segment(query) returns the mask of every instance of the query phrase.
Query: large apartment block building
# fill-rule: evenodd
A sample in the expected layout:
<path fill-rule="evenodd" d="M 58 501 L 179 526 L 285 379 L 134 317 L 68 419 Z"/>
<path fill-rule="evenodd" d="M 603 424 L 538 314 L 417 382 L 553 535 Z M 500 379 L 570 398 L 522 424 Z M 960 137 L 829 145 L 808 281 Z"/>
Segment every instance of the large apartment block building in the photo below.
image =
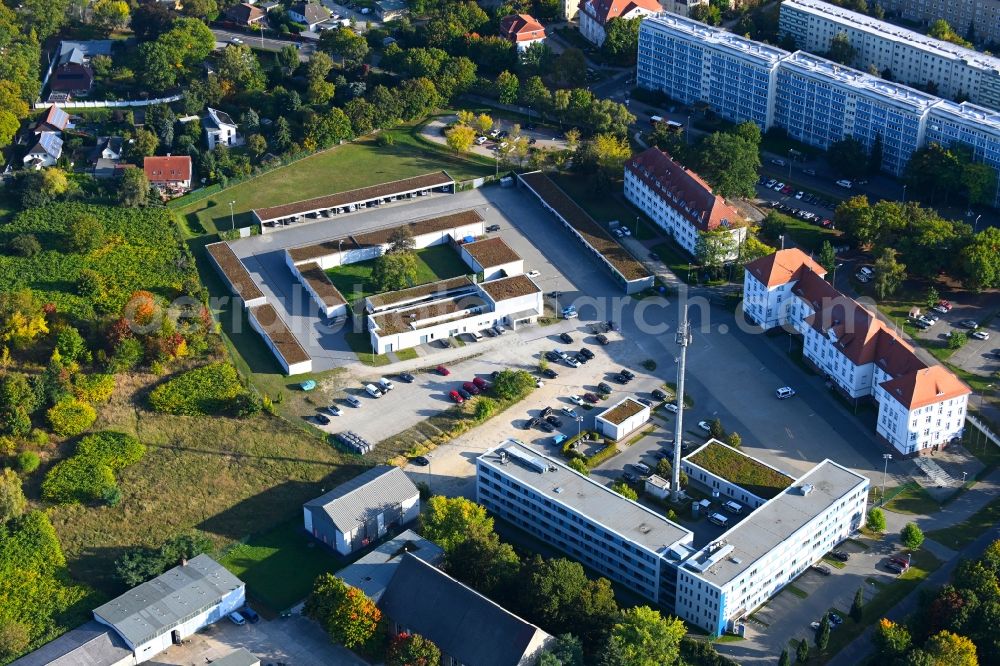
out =
<path fill-rule="evenodd" d="M 746 511 L 747 515 L 719 538 L 697 545 L 692 531 L 582 475 L 554 459 L 512 438 L 477 458 L 477 501 L 497 516 L 525 530 L 592 569 L 714 635 L 737 630 L 749 614 L 862 524 L 869 480 L 826 459 L 798 480 L 791 478 L 764 503 Z M 709 444 L 725 448 L 732 455 L 762 464 L 714 440 Z"/>
<path fill-rule="evenodd" d="M 870 310 L 838 291 L 823 278 L 827 272 L 801 250 L 795 248 L 780 251 L 746 265 L 743 310 L 746 317 L 766 329 L 784 326 L 802 336 L 804 359 L 826 376 L 841 393 L 852 400 L 870 398 L 878 404 L 877 433 L 880 439 L 904 456 L 921 455 L 944 447 L 962 435 L 970 388 L 940 364 L 928 366 L 916 354 L 914 349 Z"/>
<path fill-rule="evenodd" d="M 1000 44 L 1000 0 L 881 0 L 880 3 L 885 10 L 908 20 L 929 24 L 938 19 L 944 19 L 960 34 L 964 35 L 981 44 Z"/>
<path fill-rule="evenodd" d="M 714 194 L 710 186 L 696 174 L 673 160 L 670 155 L 654 146 L 626 161 L 625 166 L 624 191 L 626 198 L 647 215 L 689 253 L 695 254 L 702 234 L 708 232 L 728 232 L 732 238 L 731 249 L 724 260 L 735 260 L 740 245 L 746 238 L 746 226 L 739 212 L 721 197 Z"/>
<path fill-rule="evenodd" d="M 910 30 L 819 0 L 785 0 L 781 3 L 779 29 L 781 34 L 794 38 L 796 47 L 812 53 L 827 53 L 833 39 L 839 34 L 845 35 L 856 52 L 853 66 L 866 70 L 873 66 L 880 72 L 888 72 L 893 80 L 909 85 L 924 87 L 932 84 L 940 96 L 951 99 L 967 100 L 980 105 L 1000 109 L 1000 59 Z"/>
<path fill-rule="evenodd" d="M 857 137 L 870 152 L 877 141 L 882 141 L 882 170 L 900 177 L 914 151 L 932 141 L 942 141 L 950 145 L 973 138 L 975 158 L 997 168 L 1000 138 L 997 132 L 1000 116 L 992 110 L 968 102 L 959 104 L 847 67 L 803 51 L 793 53 L 745 39 L 686 18 L 666 13 L 642 21 L 639 37 L 637 83 L 645 89 L 660 91 L 682 104 L 707 103 L 717 114 L 733 122 L 752 120 L 763 129 L 780 128 L 799 141 L 822 148 L 846 137 Z M 946 118 L 949 129 L 941 132 L 944 121 L 932 122 L 936 118 Z M 1000 187 L 995 201 L 1000 206 Z"/>

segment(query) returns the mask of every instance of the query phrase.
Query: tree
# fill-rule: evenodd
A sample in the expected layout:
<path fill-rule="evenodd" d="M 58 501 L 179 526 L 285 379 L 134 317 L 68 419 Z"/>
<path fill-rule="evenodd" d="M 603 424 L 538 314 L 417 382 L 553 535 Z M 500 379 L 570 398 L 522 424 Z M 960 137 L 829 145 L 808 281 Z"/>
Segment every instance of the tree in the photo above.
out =
<path fill-rule="evenodd" d="M 212 52 L 216 40 L 211 31 L 201 20 L 193 18 L 180 18 L 173 21 L 169 30 L 161 35 L 154 41 L 142 43 L 139 48 L 139 68 L 144 82 L 154 90 L 163 91 L 173 87 Z"/>
<path fill-rule="evenodd" d="M 866 521 L 866 527 L 871 531 L 880 534 L 884 532 L 886 528 L 886 520 L 882 509 L 878 508 L 874 508 L 869 511 Z"/>
<path fill-rule="evenodd" d="M 722 439 L 726 434 L 720 419 L 717 417 L 710 422 L 710 437 L 718 439 Z"/>
<path fill-rule="evenodd" d="M 332 107 L 324 113 L 311 115 L 307 120 L 304 127 L 307 139 L 313 141 L 318 148 L 326 148 L 341 142 L 348 140 L 352 137 L 352 130 L 350 120 L 340 108 Z"/>
<path fill-rule="evenodd" d="M 916 550 L 921 546 L 924 540 L 924 535 L 922 531 L 916 523 L 910 522 L 905 525 L 900 534 L 902 544 L 907 548 L 911 550 Z"/>
<path fill-rule="evenodd" d="M 908 629 L 885 618 L 881 618 L 875 628 L 873 639 L 880 657 L 891 660 L 902 656 L 908 652 L 912 644 L 911 638 Z"/>
<path fill-rule="evenodd" d="M 331 54 L 342 58 L 345 67 L 356 67 L 362 63 L 370 50 L 366 39 L 348 27 L 342 27 L 336 30 L 327 30 L 321 34 L 319 42 L 319 49 Z"/>
<path fill-rule="evenodd" d="M 896 251 L 890 248 L 886 248 L 874 264 L 875 271 L 874 286 L 877 295 L 881 300 L 895 293 L 906 277 L 906 266 L 896 261 Z"/>
<path fill-rule="evenodd" d="M 552 67 L 552 78 L 558 86 L 564 88 L 581 86 L 586 83 L 587 62 L 582 50 L 575 48 L 566 48 L 554 61 Z"/>
<path fill-rule="evenodd" d="M 375 262 L 371 277 L 374 284 L 379 291 L 393 291 L 413 286 L 417 277 L 417 264 L 415 255 L 411 253 L 382 254 Z"/>
<path fill-rule="evenodd" d="M 735 126 L 732 133 L 746 140 L 756 146 L 760 146 L 762 139 L 762 133 L 760 128 L 754 121 L 745 121 Z"/>
<path fill-rule="evenodd" d="M 130 159 L 141 163 L 144 158 L 154 154 L 159 143 L 156 135 L 149 131 L 144 129 L 138 129 L 135 133 L 132 141 L 127 149 Z"/>
<path fill-rule="evenodd" d="M 931 308 L 937 304 L 940 299 L 940 295 L 937 289 L 931 284 L 926 291 L 924 303 L 926 308 Z"/>
<path fill-rule="evenodd" d="M 41 191 L 49 197 L 55 197 L 63 194 L 67 192 L 69 188 L 69 183 L 65 171 L 56 167 L 52 167 L 42 171 L 41 184 Z"/>
<path fill-rule="evenodd" d="M 977 291 L 1000 286 L 1000 229 L 993 227 L 988 227 L 973 237 L 969 243 L 961 250 L 959 258 L 964 285 Z"/>
<path fill-rule="evenodd" d="M 23 27 L 26 33 L 34 30 L 39 40 L 43 40 L 56 33 L 65 23 L 68 17 L 69 0 L 56 0 L 52 2 L 46 2 L 42 0 L 24 0 L 16 5 L 19 10 L 18 14 L 24 21 Z"/>
<path fill-rule="evenodd" d="M 739 265 L 744 266 L 758 259 L 769 255 L 775 252 L 775 248 L 763 242 L 756 236 L 749 234 L 738 248 L 738 259 Z"/>
<path fill-rule="evenodd" d="M 22 489 L 21 480 L 14 470 L 5 467 L 0 473 L 0 524 L 22 515 L 26 510 L 27 502 Z"/>
<path fill-rule="evenodd" d="M 634 501 L 638 500 L 638 493 L 625 482 L 617 482 L 611 485 L 611 490 L 626 498 Z"/>
<path fill-rule="evenodd" d="M 571 634 L 557 635 L 555 644 L 543 653 L 538 666 L 584 666 L 583 646 L 580 640 Z"/>
<path fill-rule="evenodd" d="M 706 4 L 699 4 L 691 9 L 690 14 L 692 19 L 703 22 L 709 25 L 716 26 L 720 25 L 722 20 L 722 16 L 720 8 L 716 5 Z"/>
<path fill-rule="evenodd" d="M 800 640 L 796 650 L 796 659 L 797 663 L 804 663 L 808 661 L 809 658 L 810 648 L 805 638 Z"/>
<path fill-rule="evenodd" d="M 278 51 L 276 55 L 276 61 L 283 75 L 287 77 L 299 67 L 299 53 L 297 48 L 292 44 L 287 44 Z"/>
<path fill-rule="evenodd" d="M 968 341 L 968 337 L 966 333 L 959 331 L 952 331 L 948 339 L 948 349 L 959 349 L 965 345 Z"/>
<path fill-rule="evenodd" d="M 624 19 L 620 17 L 610 19 L 605 27 L 606 35 L 601 49 L 614 60 L 621 64 L 627 64 L 634 63 L 637 57 L 639 29 L 642 18 Z"/>
<path fill-rule="evenodd" d="M 425 77 L 420 78 L 406 80 L 399 89 L 399 101 L 403 120 L 413 120 L 425 116 L 438 106 L 439 98 L 436 88 L 431 80 Z"/>
<path fill-rule="evenodd" d="M 699 263 L 714 274 L 718 275 L 727 261 L 732 257 L 737 248 L 737 240 L 729 230 L 720 230 L 699 232 L 695 247 L 695 255 Z"/>
<path fill-rule="evenodd" d="M 835 268 L 837 259 L 835 250 L 829 241 L 823 241 L 817 261 L 827 272 L 829 276 L 829 279 L 832 283 L 832 275 Z"/>
<path fill-rule="evenodd" d="M 829 614 L 825 614 L 820 622 L 820 626 L 816 633 L 814 641 L 820 652 L 825 651 L 828 645 L 831 631 L 831 624 Z"/>
<path fill-rule="evenodd" d="M 81 213 L 74 216 L 67 222 L 66 231 L 66 242 L 69 249 L 74 252 L 86 254 L 103 245 L 104 239 L 104 226 L 96 216 L 86 213 Z"/>
<path fill-rule="evenodd" d="M 656 468 L 656 473 L 663 478 L 668 480 L 672 479 L 672 473 L 673 469 L 671 457 L 665 457 L 658 461 Z M 688 477 L 685 471 L 681 469 L 679 477 L 680 485 L 685 487 L 688 483 Z"/>
<path fill-rule="evenodd" d="M 493 384 L 493 391 L 495 396 L 500 400 L 508 402 L 512 402 L 521 398 L 531 391 L 535 385 L 535 380 L 531 374 L 524 370 L 517 370 L 503 369 L 496 377 Z"/>
<path fill-rule="evenodd" d="M 447 145 L 458 152 L 468 152 L 472 147 L 476 138 L 476 131 L 471 127 L 463 125 L 456 125 L 447 131 L 446 136 Z"/>
<path fill-rule="evenodd" d="M 30 635 L 28 626 L 24 623 L 18 621 L 0 622 L 0 659 L 11 660 L 25 651 L 28 647 L 30 643 Z"/>
<path fill-rule="evenodd" d="M 864 597 L 864 593 L 862 588 L 859 588 L 856 592 L 849 613 L 851 618 L 856 622 L 860 623 L 863 617 Z"/>
<path fill-rule="evenodd" d="M 580 637 L 584 644 L 592 649 L 603 643 L 608 631 L 619 616 L 618 609 L 610 583 L 607 579 L 590 580 L 579 563 L 563 558 L 544 560 L 538 555 L 527 563 L 521 575 L 522 584 L 519 593 L 526 615 L 533 621 L 553 633 L 567 633 L 571 631 Z"/>
<path fill-rule="evenodd" d="M 843 32 L 839 32 L 831 39 L 830 46 L 827 56 L 830 60 L 849 66 L 853 64 L 858 53 L 851 43 L 847 34 Z"/>
<path fill-rule="evenodd" d="M 255 133 L 250 135 L 247 139 L 247 148 L 255 157 L 259 157 L 266 153 L 268 148 L 266 139 L 260 134 Z"/>
<path fill-rule="evenodd" d="M 304 612 L 307 616 L 315 620 L 325 629 L 332 639 L 348 648 L 355 648 L 365 645 L 375 636 L 381 617 L 381 613 L 374 603 L 361 591 L 346 584 L 343 580 L 329 573 L 324 573 L 319 576 L 314 583 L 312 591 L 305 603 Z"/>
<path fill-rule="evenodd" d="M 742 197 L 749 198 L 755 196 L 755 189 L 759 170 L 761 165 L 757 146 L 743 137 L 728 133 L 716 132 L 703 139 L 699 145 L 698 170 L 713 187 L 716 194 L 725 197 Z"/>
<path fill-rule="evenodd" d="M 150 184 L 144 170 L 140 168 L 132 167 L 123 170 L 118 185 L 118 200 L 123 206 L 130 207 L 135 207 L 144 206 L 147 202 Z"/>
<path fill-rule="evenodd" d="M 551 93 L 545 85 L 540 76 L 532 76 L 526 80 L 524 84 L 520 87 L 520 95 L 522 103 L 533 109 L 540 111 L 546 111 L 551 105 Z"/>
<path fill-rule="evenodd" d="M 442 547 L 447 555 L 465 540 L 473 536 L 485 538 L 493 534 L 493 519 L 489 517 L 483 507 L 463 497 L 449 498 L 436 495 L 428 500 L 426 509 L 421 516 L 421 535 Z"/>
<path fill-rule="evenodd" d="M 728 445 L 734 448 L 739 448 L 742 442 L 741 437 L 737 432 L 732 432 L 727 435 L 725 441 Z"/>
<path fill-rule="evenodd" d="M 620 620 L 612 628 L 610 641 L 619 643 L 625 664 L 632 666 L 658 666 L 675 663 L 679 655 L 680 642 L 686 632 L 684 623 L 676 617 L 663 617 L 658 611 L 646 606 L 637 606 L 622 612 Z"/>
<path fill-rule="evenodd" d="M 334 97 L 336 90 L 335 86 L 327 81 L 326 78 L 333 67 L 333 61 L 326 53 L 319 51 L 312 56 L 306 67 L 307 89 L 307 98 L 311 104 L 324 104 Z"/>
<path fill-rule="evenodd" d="M 520 570 L 520 559 L 509 544 L 500 541 L 496 534 L 476 532 L 453 547 L 447 556 L 447 570 L 453 577 L 464 582 L 487 596 L 496 599 L 508 596 L 512 585 Z"/>
<path fill-rule="evenodd" d="M 128 4 L 123 0 L 96 0 L 92 6 L 93 18 L 96 23 L 107 30 L 121 29 L 127 26 L 130 18 L 130 9 Z"/>
<path fill-rule="evenodd" d="M 602 184 L 611 183 L 620 178 L 624 168 L 625 161 L 631 156 L 632 152 L 628 140 L 611 134 L 603 133 L 594 136 L 591 141 L 587 142 L 584 153 L 579 157 L 581 164 L 585 164 L 596 172 Z"/>
<path fill-rule="evenodd" d="M 791 666 L 791 658 L 787 647 L 783 649 L 783 650 L 779 658 L 778 666 Z"/>
<path fill-rule="evenodd" d="M 590 470 L 586 463 L 583 459 L 576 457 L 569 459 L 567 466 L 585 476 L 590 476 Z"/>
<path fill-rule="evenodd" d="M 826 156 L 827 161 L 836 173 L 849 178 L 860 178 L 868 171 L 867 166 L 869 157 L 863 143 L 852 136 L 830 144 Z"/>
<path fill-rule="evenodd" d="M 867 164 L 867 174 L 876 174 L 881 171 L 884 154 L 883 136 L 880 132 L 876 134 L 869 154 Z"/>
<path fill-rule="evenodd" d="M 263 91 L 265 87 L 267 80 L 254 51 L 244 44 L 229 44 L 222 50 L 218 60 L 218 75 L 223 84 L 223 90 L 227 93 Z"/>
<path fill-rule="evenodd" d="M 924 650 L 929 654 L 936 665 L 959 666 L 978 666 L 978 661 L 975 644 L 969 638 L 946 631 L 942 631 L 930 637 L 924 646 Z"/>
<path fill-rule="evenodd" d="M 36 236 L 32 234 L 19 234 L 12 239 L 8 244 L 8 250 L 15 255 L 25 257 L 31 257 L 36 255 L 41 252 L 41 246 Z"/>
<path fill-rule="evenodd" d="M 178 564 L 183 560 L 190 560 L 200 554 L 213 552 L 213 544 L 209 538 L 199 533 L 178 535 L 166 541 L 158 548 L 139 547 L 128 550 L 115 562 L 116 577 L 127 587 L 134 587 L 157 576 Z"/>
<path fill-rule="evenodd" d="M 506 70 L 505 70 L 496 77 L 495 86 L 498 93 L 498 101 L 502 104 L 512 104 L 516 102 L 518 98 L 519 82 L 517 76 Z"/>
<path fill-rule="evenodd" d="M 64 397 L 47 411 L 47 418 L 50 426 L 57 435 L 69 437 L 81 434 L 91 426 L 96 419 L 96 412 L 91 405 L 71 397 Z"/>
<path fill-rule="evenodd" d="M 0 148 L 10 145 L 19 128 L 20 123 L 15 115 L 5 108 L 0 108 Z"/>
<path fill-rule="evenodd" d="M 438 647 L 431 641 L 418 634 L 411 634 L 401 633 L 391 640 L 386 655 L 386 666 L 436 666 L 440 664 L 441 653 Z"/>
<path fill-rule="evenodd" d="M 936 202 L 941 194 L 946 202 L 952 192 L 962 192 L 962 162 L 958 153 L 937 143 L 932 142 L 913 152 L 905 170 L 904 179 L 909 189 L 924 201 Z"/>
<path fill-rule="evenodd" d="M 932 22 L 929 27 L 927 32 L 928 36 L 946 41 L 968 48 L 973 48 L 973 44 L 962 38 L 950 25 L 945 19 L 939 19 Z"/>
<path fill-rule="evenodd" d="M 990 206 L 997 190 L 998 173 L 995 168 L 987 164 L 968 161 L 962 167 L 961 180 L 965 194 L 967 206 Z"/>

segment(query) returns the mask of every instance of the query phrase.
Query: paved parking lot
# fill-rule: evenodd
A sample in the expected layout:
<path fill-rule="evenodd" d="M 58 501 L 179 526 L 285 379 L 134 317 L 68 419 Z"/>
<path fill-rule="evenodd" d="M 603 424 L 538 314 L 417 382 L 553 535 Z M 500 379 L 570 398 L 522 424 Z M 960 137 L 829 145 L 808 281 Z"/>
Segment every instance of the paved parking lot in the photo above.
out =
<path fill-rule="evenodd" d="M 174 645 L 147 663 L 153 666 L 165 665 L 182 666 L 203 666 L 243 646 L 261 659 L 262 666 L 275 666 L 280 663 L 289 666 L 367 666 L 367 662 L 360 659 L 344 647 L 333 644 L 323 630 L 314 622 L 302 616 L 294 615 L 289 618 L 281 618 L 269 621 L 263 619 L 256 624 L 235 625 L 225 619 L 186 639 L 183 645 Z"/>
<path fill-rule="evenodd" d="M 535 141 L 530 146 L 539 149 L 548 149 L 563 150 L 567 147 L 565 138 L 554 134 L 555 130 L 547 128 L 543 130 L 529 130 L 522 127 L 521 135 Z M 421 133 L 431 141 L 444 145 L 446 141 L 444 131 L 447 126 L 457 120 L 457 116 L 451 115 L 436 118 L 425 125 Z M 494 139 L 487 137 L 487 141 L 481 144 L 472 145 L 471 152 L 493 159 L 495 151 L 504 139 Z M 494 128 L 510 132 L 515 123 L 502 119 L 495 119 Z"/>

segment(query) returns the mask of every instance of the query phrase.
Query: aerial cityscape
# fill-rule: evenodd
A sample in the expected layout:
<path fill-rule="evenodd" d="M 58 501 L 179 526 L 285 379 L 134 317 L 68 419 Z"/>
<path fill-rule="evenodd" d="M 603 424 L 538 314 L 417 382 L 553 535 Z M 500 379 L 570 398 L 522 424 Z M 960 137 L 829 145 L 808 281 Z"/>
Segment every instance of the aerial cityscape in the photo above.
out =
<path fill-rule="evenodd" d="M 1000 661 L 1000 366 L 1000 176 L 1000 0 L 740 0 L 2 0 L 0 17 L 0 666 L 640 666 L 831 665 L 977 666 Z"/>

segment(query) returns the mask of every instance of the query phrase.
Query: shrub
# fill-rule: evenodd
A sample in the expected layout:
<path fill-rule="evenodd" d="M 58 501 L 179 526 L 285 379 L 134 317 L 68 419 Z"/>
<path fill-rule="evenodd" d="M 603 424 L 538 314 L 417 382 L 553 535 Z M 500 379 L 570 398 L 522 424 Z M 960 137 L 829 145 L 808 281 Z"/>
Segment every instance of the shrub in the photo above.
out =
<path fill-rule="evenodd" d="M 585 460 L 589 468 L 592 468 L 611 458 L 619 452 L 617 445 L 613 444 L 609 444 Z"/>
<path fill-rule="evenodd" d="M 115 386 L 114 376 L 109 374 L 98 374 L 86 375 L 80 374 L 75 377 L 72 390 L 77 399 L 93 404 L 105 403 L 109 401 L 113 393 Z"/>
<path fill-rule="evenodd" d="M 235 368 L 227 363 L 214 363 L 183 373 L 159 386 L 151 392 L 149 399 L 150 406 L 154 411 L 177 415 L 219 414 L 228 410 L 234 405 L 235 399 L 243 393 L 244 389 Z"/>
<path fill-rule="evenodd" d="M 480 397 L 477 402 L 475 410 L 475 417 L 476 421 L 482 422 L 487 420 L 496 414 L 498 410 L 498 404 L 494 399 L 487 397 Z"/>
<path fill-rule="evenodd" d="M 23 473 L 30 473 L 36 470 L 40 464 L 40 459 L 37 453 L 29 451 L 21 452 L 17 457 L 17 468 Z"/>
<path fill-rule="evenodd" d="M 85 437 L 77 444 L 76 455 L 89 456 L 101 461 L 116 471 L 137 462 L 145 455 L 146 447 L 135 438 L 124 433 L 112 431 L 102 431 Z"/>
<path fill-rule="evenodd" d="M 948 339 L 948 348 L 954 350 L 962 347 L 968 342 L 968 336 L 963 332 L 953 332 L 951 336 Z"/>
<path fill-rule="evenodd" d="M 872 508 L 869 512 L 866 522 L 866 527 L 873 532 L 881 534 L 886 530 L 886 520 L 883 511 L 878 508 Z"/>
<path fill-rule="evenodd" d="M 378 146 L 383 147 L 394 146 L 395 140 L 392 134 L 388 132 L 381 132 L 376 140 Z"/>
<path fill-rule="evenodd" d="M 144 350 L 140 341 L 134 338 L 128 338 L 121 341 L 119 345 L 116 347 L 108 365 L 108 369 L 113 373 L 125 372 L 131 370 L 140 364 L 144 356 Z"/>
<path fill-rule="evenodd" d="M 581 458 L 575 457 L 570 459 L 568 463 L 568 467 L 586 476 L 590 476 L 590 470 L 585 461 Z"/>
<path fill-rule="evenodd" d="M 501 400 L 507 402 L 515 402 L 521 399 L 533 390 L 535 383 L 535 379 L 531 374 L 524 370 L 513 370 L 505 369 L 500 372 L 494 381 L 493 387 L 495 395 Z"/>
<path fill-rule="evenodd" d="M 88 456 L 75 455 L 59 463 L 49 471 L 42 485 L 42 497 L 49 501 L 61 503 L 71 503 L 92 502 L 100 499 L 116 485 L 114 474 L 111 468 L 101 460 Z"/>
<path fill-rule="evenodd" d="M 623 482 L 617 482 L 613 484 L 610 489 L 621 495 L 627 499 L 634 500 L 638 500 L 638 495 L 633 488 L 632 488 L 627 484 Z"/>
<path fill-rule="evenodd" d="M 911 550 L 916 550 L 921 546 L 924 540 L 924 535 L 922 531 L 916 523 L 910 522 L 905 525 L 901 532 L 901 541 L 905 547 Z"/>
<path fill-rule="evenodd" d="M 35 236 L 31 234 L 22 234 L 13 238 L 8 244 L 8 248 L 12 253 L 22 257 L 29 258 L 34 256 L 41 252 L 41 245 Z"/>
<path fill-rule="evenodd" d="M 101 498 L 108 506 L 113 507 L 117 506 L 122 501 L 122 494 L 120 489 L 116 486 L 114 486 L 105 490 Z"/>
<path fill-rule="evenodd" d="M 647 359 L 640 364 L 647 370 L 651 372 L 655 370 L 657 366 L 656 362 L 651 359 Z"/>
<path fill-rule="evenodd" d="M 61 436 L 73 436 L 81 434 L 93 424 L 97 416 L 96 412 L 92 406 L 75 398 L 69 397 L 64 397 L 46 412 L 52 431 Z"/>

